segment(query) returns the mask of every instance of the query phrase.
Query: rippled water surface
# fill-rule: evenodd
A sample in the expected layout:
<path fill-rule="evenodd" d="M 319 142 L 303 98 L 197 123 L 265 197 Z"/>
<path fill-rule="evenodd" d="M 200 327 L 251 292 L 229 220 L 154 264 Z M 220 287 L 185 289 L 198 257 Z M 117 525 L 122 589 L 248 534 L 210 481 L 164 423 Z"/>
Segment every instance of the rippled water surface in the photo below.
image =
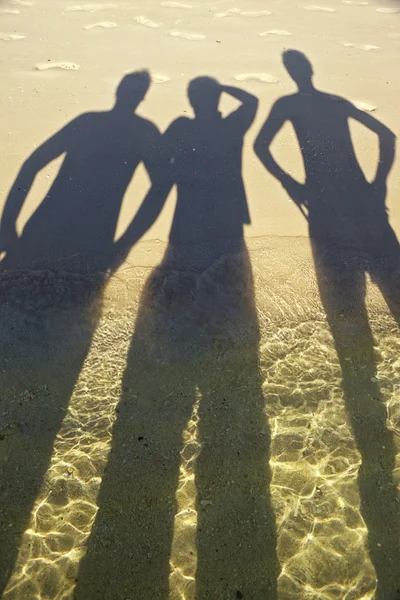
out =
<path fill-rule="evenodd" d="M 0 465 L 3 498 L 0 520 L 2 542 L 0 575 L 7 599 L 165 599 L 224 598 L 335 599 L 398 598 L 400 512 L 398 507 L 400 411 L 400 343 L 396 324 L 373 283 L 368 283 L 367 304 L 374 339 L 373 360 L 377 372 L 365 372 L 363 341 L 346 356 L 358 381 L 344 394 L 340 364 L 319 295 L 308 241 L 304 238 L 265 238 L 250 241 L 247 251 L 222 257 L 202 272 L 172 269 L 162 244 L 143 243 L 143 266 L 125 265 L 101 295 L 99 282 L 70 275 L 7 273 L 2 275 Z"/>

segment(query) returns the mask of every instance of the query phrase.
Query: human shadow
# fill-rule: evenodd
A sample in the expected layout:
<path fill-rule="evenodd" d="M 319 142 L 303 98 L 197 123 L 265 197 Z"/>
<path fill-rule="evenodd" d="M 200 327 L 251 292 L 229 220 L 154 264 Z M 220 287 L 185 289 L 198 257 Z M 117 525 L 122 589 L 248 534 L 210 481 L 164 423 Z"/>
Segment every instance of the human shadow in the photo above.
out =
<path fill-rule="evenodd" d="M 307 57 L 298 51 L 290 50 L 283 55 L 284 65 L 299 89 L 296 93 L 279 99 L 273 107 L 255 142 L 255 151 L 267 170 L 277 178 L 307 219 L 320 295 L 333 337 L 341 368 L 346 407 L 362 462 L 358 478 L 361 500 L 361 511 L 368 530 L 368 548 L 377 576 L 376 599 L 388 600 L 400 597 L 400 507 L 392 477 L 396 453 L 392 432 L 387 428 L 387 414 L 376 377 L 376 363 L 373 337 L 369 324 L 365 300 L 367 273 L 378 286 L 396 321 L 400 324 L 400 297 L 399 244 L 389 222 L 385 205 L 386 181 L 395 157 L 395 136 L 390 130 L 371 115 L 359 110 L 347 100 L 318 90 L 314 87 L 312 66 Z M 301 184 L 290 176 L 275 160 L 270 149 L 271 143 L 286 121 L 293 125 L 302 153 L 306 177 L 305 183 Z M 353 118 L 379 137 L 380 156 L 374 181 L 370 183 L 366 178 L 357 160 L 350 133 L 349 123 Z"/>
<path fill-rule="evenodd" d="M 259 367 L 259 333 L 250 264 L 242 229 L 250 220 L 241 171 L 244 135 L 255 118 L 258 99 L 240 89 L 223 86 L 206 76 L 191 81 L 187 92 L 196 117 L 176 119 L 165 132 L 162 142 L 162 164 L 154 185 L 118 245 L 122 257 L 156 220 L 172 187 L 177 185 L 177 202 L 164 259 L 145 282 L 123 380 L 123 392 L 112 434 L 112 449 L 98 498 L 99 510 L 79 572 L 75 599 L 124 597 L 163 600 L 169 598 L 171 576 L 176 595 L 195 582 L 197 600 L 229 598 L 276 598 L 277 564 L 275 523 L 269 495 L 269 470 L 270 436 L 266 419 Z M 231 95 L 242 104 L 224 119 L 217 109 L 222 92 Z M 195 548 L 189 545 L 197 513 Z M 183 507 L 177 500 L 185 498 Z"/>
<path fill-rule="evenodd" d="M 2 216 L 0 232 L 0 251 L 6 254 L 0 264 L 1 345 L 0 354 L 0 383 L 2 391 L 2 414 L 0 428 L 0 449 L 2 457 L 0 484 L 0 520 L 1 534 L 0 557 L 0 596 L 5 587 L 14 567 L 22 535 L 28 526 L 31 512 L 49 466 L 55 439 L 65 415 L 69 400 L 87 354 L 101 311 L 101 299 L 104 288 L 113 269 L 114 236 L 124 194 L 137 166 L 143 161 L 151 176 L 159 141 L 158 131 L 152 123 L 134 113 L 146 94 L 150 83 L 148 72 L 136 72 L 124 77 L 117 90 L 115 106 L 109 111 L 81 114 L 34 151 L 24 163 L 9 193 Z M 64 158 L 51 189 L 26 224 L 19 238 L 16 230 L 16 221 L 36 176 L 44 167 L 63 154 Z"/>

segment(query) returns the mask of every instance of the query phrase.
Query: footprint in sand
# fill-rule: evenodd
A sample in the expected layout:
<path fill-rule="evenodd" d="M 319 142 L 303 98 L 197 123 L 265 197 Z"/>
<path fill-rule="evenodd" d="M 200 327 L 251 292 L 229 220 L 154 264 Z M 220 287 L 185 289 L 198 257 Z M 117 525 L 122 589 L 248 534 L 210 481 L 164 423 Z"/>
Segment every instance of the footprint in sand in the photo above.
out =
<path fill-rule="evenodd" d="M 204 40 L 206 37 L 205 35 L 197 33 L 193 33 L 178 31 L 172 31 L 168 34 L 174 37 L 179 37 L 187 40 L 196 41 Z"/>
<path fill-rule="evenodd" d="M 81 67 L 79 65 L 69 62 L 47 62 L 45 63 L 41 63 L 37 64 L 35 68 L 40 71 L 51 69 L 73 70 L 77 70 Z"/>
<path fill-rule="evenodd" d="M 265 83 L 277 83 L 280 81 L 276 77 L 269 73 L 246 73 L 242 74 L 239 74 L 233 77 L 237 81 L 257 81 Z"/>
<path fill-rule="evenodd" d="M 172 80 L 171 79 L 170 77 L 162 74 L 156 73 L 150 73 L 150 76 L 152 83 L 156 84 L 160 84 L 165 83 Z M 104 80 L 113 85 L 118 84 L 116 83 L 120 80 L 114 79 L 108 79 L 108 78 Z M 135 70 L 133 69 L 129 69 L 124 71 L 124 74 L 128 75 L 129 74 L 133 74 L 131 73 Z"/>
<path fill-rule="evenodd" d="M 96 28 L 112 28 L 117 27 L 117 24 L 113 22 L 100 22 L 98 23 L 92 24 L 84 26 L 83 29 L 88 30 L 90 30 Z"/>
<path fill-rule="evenodd" d="M 353 48 L 369 52 L 372 51 L 376 51 L 381 49 L 380 47 L 372 45 L 367 45 L 369 44 L 362 45 L 354 43 L 347 42 L 343 42 L 343 45 L 348 48 Z"/>
<path fill-rule="evenodd" d="M 236 9 L 234 8 L 227 11 L 221 12 L 219 12 L 214 15 L 214 19 L 216 19 L 228 17 L 232 16 L 238 13 L 240 9 Z"/>
<path fill-rule="evenodd" d="M 157 28 L 163 25 L 161 24 L 163 23 L 158 23 L 151 20 L 144 16 L 137 16 L 139 17 L 135 17 L 135 21 L 139 24 L 149 28 Z"/>
<path fill-rule="evenodd" d="M 165 83 L 172 80 L 171 79 L 171 78 L 167 76 L 159 74 L 151 74 L 151 81 L 156 84 L 160 84 Z"/>
<path fill-rule="evenodd" d="M 10 9 L 6 8 L 4 9 L 0 9 L 0 15 L 16 15 L 20 13 L 21 12 L 17 9 Z"/>
<path fill-rule="evenodd" d="M 81 11 L 88 12 L 97 12 L 103 10 L 107 10 L 111 9 L 116 8 L 116 4 L 87 4 L 83 5 L 76 5 L 70 6 L 66 8 L 66 11 L 73 12 Z"/>
<path fill-rule="evenodd" d="M 26 36 L 22 35 L 14 34 L 10 34 L 0 33 L 0 40 L 5 41 L 15 41 L 25 39 Z"/>
<path fill-rule="evenodd" d="M 247 17 L 255 18 L 265 16 L 269 16 L 272 14 L 271 11 L 266 10 L 263 10 L 259 11 L 239 11 L 239 15 Z"/>
<path fill-rule="evenodd" d="M 256 17 L 269 16 L 273 13 L 267 10 L 255 11 L 243 11 L 238 8 L 233 8 L 223 12 L 219 12 L 214 15 L 215 20 L 216 19 L 234 16 L 240 16 L 256 18 Z"/>
<path fill-rule="evenodd" d="M 356 100 L 352 100 L 353 104 L 360 110 L 367 112 L 372 112 L 378 109 L 377 108 L 377 107 L 371 104 L 367 103 L 363 101 Z"/>
<path fill-rule="evenodd" d="M 265 37 L 270 35 L 275 36 L 288 36 L 292 35 L 291 32 L 290 32 L 286 30 L 268 30 L 270 31 L 266 31 L 259 34 L 261 37 Z"/>
<path fill-rule="evenodd" d="M 310 11 L 321 12 L 334 13 L 337 11 L 333 8 L 327 7 L 323 7 L 315 5 L 316 6 L 308 6 L 304 7 L 305 10 Z"/>
<path fill-rule="evenodd" d="M 188 9 L 192 9 L 192 6 L 188 4 L 184 4 L 179 2 L 167 1 L 163 2 L 161 2 L 161 6 L 169 8 L 175 8 Z"/>
<path fill-rule="evenodd" d="M 385 7 L 381 8 L 377 8 L 376 10 L 378 13 L 387 14 L 395 14 L 400 12 L 400 10 L 399 8 L 389 7 Z"/>

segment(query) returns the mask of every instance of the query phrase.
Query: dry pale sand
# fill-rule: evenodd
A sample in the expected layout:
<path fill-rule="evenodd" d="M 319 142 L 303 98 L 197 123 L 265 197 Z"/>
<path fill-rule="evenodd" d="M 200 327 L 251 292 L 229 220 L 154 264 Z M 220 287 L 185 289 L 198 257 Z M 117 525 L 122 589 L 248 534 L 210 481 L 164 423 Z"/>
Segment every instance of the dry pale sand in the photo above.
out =
<path fill-rule="evenodd" d="M 0 592 L 6 600 L 234 600 L 356 599 L 395 600 L 400 598 L 400 505 L 399 500 L 400 372 L 398 327 L 375 284 L 368 278 L 367 305 L 373 341 L 362 311 L 352 313 L 353 279 L 328 277 L 319 290 L 335 285 L 347 314 L 330 309 L 330 326 L 337 333 L 336 352 L 327 318 L 331 296 L 328 289 L 324 309 L 320 299 L 306 220 L 279 183 L 265 170 L 253 151 L 253 143 L 274 102 L 296 89 L 282 63 L 282 52 L 291 47 L 306 54 L 313 66 L 317 88 L 347 100 L 399 136 L 400 4 L 387 1 L 323 0 L 317 5 L 287 0 L 216 0 L 148 1 L 76 4 L 63 0 L 0 0 L 1 141 L 0 204 L 4 202 L 22 164 L 42 143 L 80 114 L 111 109 L 118 84 L 126 73 L 148 68 L 153 82 L 138 112 L 163 132 L 175 118 L 192 114 L 186 90 L 193 77 L 207 75 L 245 90 L 259 99 L 258 112 L 244 142 L 243 175 L 250 217 L 245 229 L 246 247 L 192 246 L 173 257 L 167 243 L 175 205 L 174 191 L 159 215 L 107 286 L 103 275 L 73 268 L 50 270 L 37 263 L 30 267 L 1 269 L 0 284 Z M 37 177 L 17 220 L 19 234 L 44 198 L 62 163 L 62 145 Z M 287 122 L 273 144 L 274 155 L 298 181 L 305 181 L 301 152 L 292 127 Z M 354 120 L 350 127 L 356 154 L 369 181 L 373 180 L 379 154 L 377 136 Z M 145 168 L 140 163 L 124 197 L 115 237 L 122 235 L 150 186 Z M 394 232 L 400 236 L 400 179 L 397 159 L 388 177 L 386 203 Z M 106 154 L 100 166 L 85 162 L 75 165 L 75 173 L 100 181 L 107 192 L 106 170 L 114 164 Z M 125 131 L 110 131 L 95 143 L 117 149 Z M 396 318 L 399 270 L 394 269 L 395 284 L 385 295 Z M 239 105 L 225 93 L 220 104 L 224 116 Z M 79 148 L 89 148 L 92 137 L 80 128 Z M 336 158 L 328 146 L 324 158 L 328 164 Z M 201 204 L 193 214 L 193 222 L 200 220 Z"/>

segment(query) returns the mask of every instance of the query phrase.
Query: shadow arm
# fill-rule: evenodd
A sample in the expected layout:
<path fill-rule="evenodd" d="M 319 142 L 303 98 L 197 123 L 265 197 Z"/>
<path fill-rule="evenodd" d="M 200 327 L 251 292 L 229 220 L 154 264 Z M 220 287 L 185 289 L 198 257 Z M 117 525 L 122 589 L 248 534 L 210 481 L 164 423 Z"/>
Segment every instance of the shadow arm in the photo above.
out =
<path fill-rule="evenodd" d="M 359 122 L 371 131 L 377 134 L 379 141 L 379 160 L 376 174 L 374 182 L 379 184 L 381 183 L 385 183 L 387 178 L 394 163 L 396 147 L 396 136 L 390 129 L 370 114 L 356 108 L 354 105 L 350 104 L 349 117 Z"/>
<path fill-rule="evenodd" d="M 258 98 L 243 89 L 232 86 L 221 86 L 221 91 L 231 96 L 241 102 L 241 106 L 224 119 L 228 122 L 235 121 L 240 123 L 245 131 L 247 131 L 253 122 L 257 112 L 258 104 Z"/>
<path fill-rule="evenodd" d="M 143 161 L 152 183 L 151 187 L 147 193 L 139 209 L 125 232 L 114 245 L 114 270 L 118 268 L 126 258 L 131 248 L 140 240 L 156 221 L 164 206 L 169 194 L 177 179 L 176 155 L 179 151 L 182 135 L 182 119 L 178 119 L 171 124 L 162 136 L 155 127 L 152 132 Z"/>
<path fill-rule="evenodd" d="M 115 270 L 123 263 L 132 247 L 142 238 L 155 222 L 160 214 L 173 185 L 173 181 L 163 181 L 158 179 L 152 182 L 153 184 L 145 197 L 138 211 L 124 233 L 114 244 L 114 262 L 112 270 Z"/>
<path fill-rule="evenodd" d="M 152 124 L 149 124 L 145 142 L 142 160 L 148 174 L 151 183 L 161 180 L 160 168 L 162 164 L 162 156 L 164 143 L 162 135 L 156 126 Z"/>
<path fill-rule="evenodd" d="M 304 208 L 308 208 L 308 200 L 305 194 L 305 185 L 301 184 L 280 166 L 274 158 L 271 152 L 270 147 L 274 139 L 285 123 L 290 118 L 286 109 L 282 104 L 282 101 L 278 101 L 273 107 L 268 117 L 260 131 L 254 144 L 254 151 L 264 166 L 281 184 L 291 198 L 296 204 L 305 218 L 308 219 L 308 215 Z"/>
<path fill-rule="evenodd" d="M 0 226 L 0 251 L 7 250 L 12 242 L 17 238 L 16 229 L 16 222 L 20 213 L 24 203 L 37 175 L 44 167 L 62 154 L 67 151 L 69 135 L 74 127 L 75 122 L 72 122 L 62 129 L 36 149 L 26 160 L 23 164 L 8 194 L 2 214 Z"/>
<path fill-rule="evenodd" d="M 162 136 L 155 127 L 152 131 L 147 143 L 147 147 L 143 157 L 143 161 L 151 182 L 151 186 L 135 216 L 123 234 L 114 245 L 114 259 L 113 270 L 117 269 L 125 260 L 131 248 L 140 240 L 156 221 L 162 210 L 175 181 L 175 175 L 171 159 L 173 155 L 171 151 L 175 142 L 175 127 L 173 123 Z"/>
<path fill-rule="evenodd" d="M 267 119 L 261 129 L 254 144 L 254 150 L 257 156 L 267 170 L 279 181 L 283 184 L 290 176 L 275 160 L 271 152 L 270 147 L 274 139 L 285 123 L 288 119 L 278 101 L 273 107 Z"/>

